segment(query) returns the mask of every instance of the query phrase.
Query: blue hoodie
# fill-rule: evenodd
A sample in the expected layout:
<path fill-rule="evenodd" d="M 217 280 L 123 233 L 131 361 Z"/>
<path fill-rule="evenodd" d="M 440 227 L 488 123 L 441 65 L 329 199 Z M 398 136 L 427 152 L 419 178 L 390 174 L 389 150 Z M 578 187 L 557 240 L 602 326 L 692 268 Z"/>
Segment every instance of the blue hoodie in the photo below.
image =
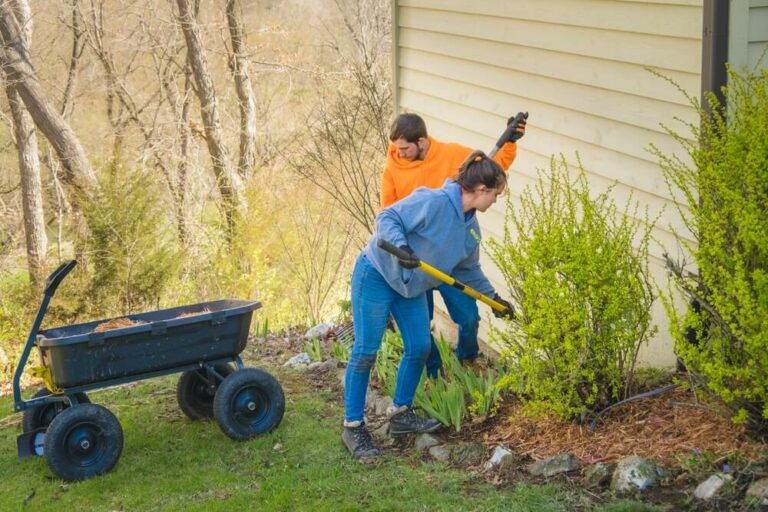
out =
<path fill-rule="evenodd" d="M 369 260 L 393 289 L 405 297 L 412 298 L 443 283 L 419 269 L 405 269 L 398 264 L 397 258 L 377 246 L 378 239 L 382 239 L 398 247 L 408 244 L 417 256 L 425 262 L 480 292 L 492 297 L 495 290 L 480 269 L 479 257 L 480 230 L 475 211 L 464 213 L 462 209 L 460 185 L 449 178 L 440 189 L 420 187 L 411 194 L 382 211 L 376 218 L 376 231 L 363 251 Z"/>

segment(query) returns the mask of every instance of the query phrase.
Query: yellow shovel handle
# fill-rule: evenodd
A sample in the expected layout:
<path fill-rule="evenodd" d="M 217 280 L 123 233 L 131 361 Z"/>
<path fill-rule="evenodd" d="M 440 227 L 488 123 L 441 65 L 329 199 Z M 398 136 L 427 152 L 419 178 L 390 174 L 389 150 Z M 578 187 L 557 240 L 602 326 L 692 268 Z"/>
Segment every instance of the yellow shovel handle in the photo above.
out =
<path fill-rule="evenodd" d="M 468 295 L 488 305 L 494 309 L 501 312 L 507 310 L 506 306 L 481 293 L 437 269 L 421 260 L 419 260 L 419 269 L 439 280 L 456 288 Z M 377 245 L 382 249 L 399 258 L 407 259 L 411 257 L 408 253 L 386 241 L 379 239 Z"/>

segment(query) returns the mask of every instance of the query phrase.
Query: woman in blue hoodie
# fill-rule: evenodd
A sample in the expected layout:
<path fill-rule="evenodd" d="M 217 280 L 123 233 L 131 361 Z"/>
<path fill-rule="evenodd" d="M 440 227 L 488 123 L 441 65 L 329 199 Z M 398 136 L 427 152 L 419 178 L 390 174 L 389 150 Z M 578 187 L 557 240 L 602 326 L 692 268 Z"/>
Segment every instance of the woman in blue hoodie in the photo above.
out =
<path fill-rule="evenodd" d="M 365 400 L 369 378 L 391 312 L 403 337 L 404 353 L 398 370 L 393 407 L 388 412 L 391 434 L 432 432 L 440 426 L 437 420 L 420 418 L 412 410 L 413 398 L 430 350 L 430 331 L 426 292 L 440 284 L 435 278 L 417 269 L 419 258 L 484 294 L 507 306 L 507 312 L 494 312 L 498 317 L 514 314 L 509 303 L 499 298 L 480 268 L 479 259 L 480 230 L 476 216 L 476 211 L 485 212 L 506 188 L 506 175 L 498 164 L 479 151 L 475 151 L 462 164 L 456 177 L 447 180 L 440 189 L 418 188 L 410 195 L 382 211 L 376 219 L 376 231 L 358 258 L 352 276 L 351 293 L 355 340 L 345 376 L 345 418 L 342 439 L 354 457 L 375 457 L 379 454 L 364 423 Z M 378 247 L 378 240 L 383 240 L 401 248 L 413 257 L 400 259 Z"/>

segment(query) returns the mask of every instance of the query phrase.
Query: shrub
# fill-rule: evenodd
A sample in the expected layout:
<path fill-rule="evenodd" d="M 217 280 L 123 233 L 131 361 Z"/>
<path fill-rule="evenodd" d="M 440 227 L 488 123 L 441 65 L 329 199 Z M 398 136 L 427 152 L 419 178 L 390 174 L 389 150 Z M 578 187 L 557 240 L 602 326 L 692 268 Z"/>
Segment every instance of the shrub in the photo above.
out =
<path fill-rule="evenodd" d="M 667 265 L 677 288 L 692 304 L 683 315 L 677 312 L 671 293 L 665 300 L 677 353 L 693 376 L 733 411 L 733 419 L 763 431 L 768 427 L 768 264 L 768 104 L 768 70 L 763 69 L 754 75 L 729 72 L 729 85 L 723 89 L 725 105 L 713 93 L 705 96 L 709 111 L 694 98 L 687 96 L 699 114 L 699 122 L 687 124 L 692 136 L 685 137 L 666 128 L 690 156 L 690 163 L 664 154 L 656 148 L 651 148 L 659 158 L 671 192 L 682 199 L 677 204 L 680 213 L 694 237 L 695 243 L 678 235 L 678 241 L 692 257 L 697 269 L 691 271 L 685 262 L 666 257 Z"/>
<path fill-rule="evenodd" d="M 32 293 L 29 284 L 29 277 L 27 271 L 19 271 L 12 273 L 0 273 L 0 383 L 9 380 L 12 376 L 25 343 L 34 317 L 34 309 L 39 303 L 41 298 Z"/>
<path fill-rule="evenodd" d="M 493 332 L 504 348 L 503 356 L 513 368 L 503 379 L 505 387 L 522 393 L 530 410 L 544 405 L 563 418 L 571 418 L 606 406 L 622 398 L 629 389 L 639 347 L 653 335 L 650 310 L 654 297 L 648 266 L 648 247 L 654 222 L 637 220 L 637 203 L 628 202 L 623 211 L 619 211 L 609 194 L 612 188 L 592 199 L 581 163 L 578 176 L 572 182 L 563 156 L 559 161 L 552 158 L 549 171 L 540 171 L 536 187 L 524 189 L 518 210 L 508 200 L 503 241 L 490 241 L 489 247 L 492 258 L 501 270 L 517 308 L 518 318 Z"/>
<path fill-rule="evenodd" d="M 126 169 L 118 164 L 110 164 L 101 179 L 101 194 L 83 209 L 88 231 L 84 244 L 88 255 L 87 282 L 80 295 L 79 311 L 98 316 L 130 313 L 148 309 L 155 309 L 168 284 L 177 275 L 179 254 L 174 233 L 169 221 L 163 213 L 163 204 L 154 182 L 157 178 L 149 172 Z"/>

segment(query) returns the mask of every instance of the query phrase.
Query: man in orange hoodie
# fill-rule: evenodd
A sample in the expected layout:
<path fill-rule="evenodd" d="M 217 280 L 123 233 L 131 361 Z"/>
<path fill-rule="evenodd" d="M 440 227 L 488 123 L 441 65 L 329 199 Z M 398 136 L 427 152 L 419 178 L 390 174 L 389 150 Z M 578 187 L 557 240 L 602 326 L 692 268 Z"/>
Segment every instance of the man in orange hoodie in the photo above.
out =
<path fill-rule="evenodd" d="M 440 188 L 446 180 L 456 175 L 461 164 L 473 149 L 454 143 L 445 143 L 428 136 L 424 120 L 416 114 L 406 113 L 396 117 L 391 127 L 389 137 L 391 141 L 380 186 L 381 206 L 385 208 L 409 195 L 418 187 Z M 480 315 L 475 299 L 444 283 L 438 287 L 452 320 L 458 325 L 458 341 L 455 353 L 460 361 L 472 361 L 480 355 L 477 338 Z M 516 155 L 516 141 L 525 134 L 525 119 L 523 119 L 507 141 L 494 156 L 494 160 L 505 170 L 510 166 Z M 433 339 L 432 348 L 426 366 L 428 376 L 436 377 L 443 365 Z M 431 321 L 434 312 L 433 291 L 427 294 Z"/>

